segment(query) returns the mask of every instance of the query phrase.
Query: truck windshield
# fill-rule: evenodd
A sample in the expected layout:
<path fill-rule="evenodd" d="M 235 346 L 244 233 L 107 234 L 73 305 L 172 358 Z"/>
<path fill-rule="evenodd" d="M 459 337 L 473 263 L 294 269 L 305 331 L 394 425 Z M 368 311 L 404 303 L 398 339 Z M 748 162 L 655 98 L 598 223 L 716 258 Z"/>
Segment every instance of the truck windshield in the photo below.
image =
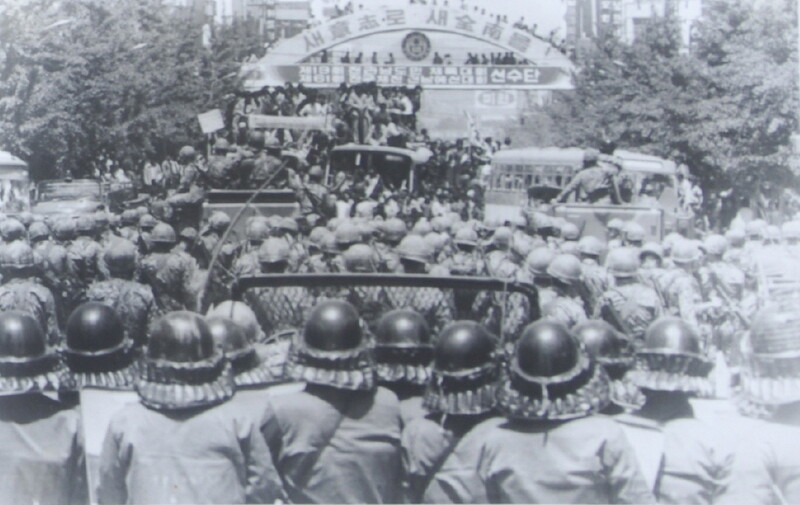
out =
<path fill-rule="evenodd" d="M 80 198 L 101 200 L 101 187 L 99 183 L 95 181 L 73 181 L 69 182 L 61 181 L 49 181 L 38 184 L 38 201 L 56 201 L 82 199 Z"/>

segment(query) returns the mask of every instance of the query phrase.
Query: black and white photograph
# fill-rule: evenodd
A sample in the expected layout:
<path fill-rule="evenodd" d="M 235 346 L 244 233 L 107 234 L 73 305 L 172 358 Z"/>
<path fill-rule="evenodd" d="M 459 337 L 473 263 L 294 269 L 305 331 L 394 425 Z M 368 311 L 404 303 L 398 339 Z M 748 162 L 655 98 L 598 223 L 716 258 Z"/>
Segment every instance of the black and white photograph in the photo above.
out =
<path fill-rule="evenodd" d="M 0 505 L 592 503 L 800 505 L 800 11 L 796 0 L 0 0 Z"/>

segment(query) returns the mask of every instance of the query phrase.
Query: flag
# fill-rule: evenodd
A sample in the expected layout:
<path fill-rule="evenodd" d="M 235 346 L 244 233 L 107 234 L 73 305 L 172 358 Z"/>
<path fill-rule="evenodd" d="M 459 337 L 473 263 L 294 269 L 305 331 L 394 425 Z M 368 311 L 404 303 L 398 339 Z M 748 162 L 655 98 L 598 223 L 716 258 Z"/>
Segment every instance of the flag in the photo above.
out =
<path fill-rule="evenodd" d="M 464 113 L 467 119 L 467 137 L 471 145 L 480 146 L 481 144 L 481 139 L 476 122 L 472 115 L 464 109 Z"/>

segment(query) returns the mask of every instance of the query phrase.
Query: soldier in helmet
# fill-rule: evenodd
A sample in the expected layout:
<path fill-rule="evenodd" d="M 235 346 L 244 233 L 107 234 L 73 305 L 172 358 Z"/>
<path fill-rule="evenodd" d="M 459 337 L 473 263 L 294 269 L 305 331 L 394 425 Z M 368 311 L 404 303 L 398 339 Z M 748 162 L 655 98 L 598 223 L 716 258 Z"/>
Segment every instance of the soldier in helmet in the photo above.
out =
<path fill-rule="evenodd" d="M 463 437 L 449 459 L 458 464 L 458 471 L 449 473 L 446 501 L 456 503 L 653 503 L 653 497 L 638 467 L 635 454 L 618 425 L 608 417 L 592 415 L 609 404 L 609 379 L 602 367 L 589 357 L 580 342 L 562 324 L 549 320 L 541 320 L 526 327 L 510 360 L 508 376 L 503 379 L 497 394 L 498 409 L 505 417 L 493 417 L 476 426 Z"/>
<path fill-rule="evenodd" d="M 430 328 L 422 316 L 413 311 L 405 309 L 396 309 L 385 313 L 378 321 L 374 330 L 375 340 L 375 348 L 376 372 L 378 383 L 394 392 L 400 401 L 400 412 L 404 427 L 414 419 L 425 416 L 426 412 L 422 405 L 422 399 L 424 388 L 431 376 L 431 364 L 433 360 L 433 349 Z"/>
<path fill-rule="evenodd" d="M 512 261 L 511 248 L 513 235 L 511 229 L 507 227 L 499 227 L 493 234 L 490 244 L 491 250 L 485 254 L 485 259 L 487 271 L 490 276 L 498 276 L 501 265 L 507 261 Z"/>
<path fill-rule="evenodd" d="M 623 229 L 623 246 L 632 248 L 639 249 L 643 246 L 645 237 L 645 230 L 643 226 L 636 222 L 633 221 L 626 223 Z"/>
<path fill-rule="evenodd" d="M 282 381 L 282 374 L 277 374 L 269 359 L 265 359 L 264 353 L 259 353 L 256 346 L 264 346 L 249 337 L 244 327 L 229 317 L 221 315 L 206 315 L 206 322 L 216 345 L 220 347 L 231 362 L 231 366 L 234 373 L 234 382 L 237 390 L 262 388 Z"/>
<path fill-rule="evenodd" d="M 4 281 L 0 288 L 0 311 L 16 310 L 27 313 L 34 317 L 46 333 L 49 345 L 55 345 L 60 344 L 62 340 L 57 317 L 54 297 L 51 291 L 40 282 L 33 252 L 27 243 L 18 240 L 8 245 L 4 245 L 0 253 L 0 272 Z"/>
<path fill-rule="evenodd" d="M 584 153 L 583 168 L 570 182 L 555 199 L 555 202 L 565 202 L 572 193 L 576 193 L 576 200 L 592 203 L 622 203 L 618 185 L 619 166 L 609 163 L 600 163 L 600 154 L 598 150 L 590 149 Z"/>
<path fill-rule="evenodd" d="M 369 329 L 374 332 L 378 320 L 391 304 L 385 289 L 381 286 L 375 286 L 353 285 L 341 290 L 339 295 L 355 307 Z M 365 244 L 355 244 L 341 254 L 346 272 L 357 274 L 377 273 L 377 259 L 373 249 Z"/>
<path fill-rule="evenodd" d="M 615 248 L 623 246 L 623 229 L 625 225 L 624 221 L 618 218 L 612 218 L 606 226 L 607 240 L 608 249 L 609 251 Z"/>
<path fill-rule="evenodd" d="M 398 503 L 402 502 L 400 439 L 402 426 L 398 399 L 394 393 L 376 384 L 374 364 L 368 338 L 364 332 L 356 310 L 346 302 L 331 300 L 317 305 L 311 312 L 303 329 L 295 335 L 286 369 L 289 377 L 307 383 L 304 391 L 268 397 L 263 433 L 286 488 L 288 499 L 294 503 Z"/>
<path fill-rule="evenodd" d="M 267 220 L 261 217 L 253 217 L 247 222 L 245 231 L 246 237 L 246 241 L 242 248 L 242 253 L 234 261 L 232 267 L 232 273 L 238 277 L 246 275 L 251 275 L 260 272 L 260 266 L 258 258 L 258 250 L 261 245 L 269 236 L 270 232 L 270 228 Z"/>
<path fill-rule="evenodd" d="M 205 260 L 202 266 L 205 267 L 209 264 L 213 256 L 215 249 L 218 245 L 222 237 L 231 224 L 231 218 L 227 213 L 220 211 L 215 211 L 209 217 L 207 224 L 200 232 L 200 241 L 204 255 Z M 223 247 L 228 246 L 232 246 L 232 244 L 224 244 Z"/>
<path fill-rule="evenodd" d="M 653 286 L 644 283 L 638 276 L 639 262 L 637 250 L 625 247 L 616 249 L 610 252 L 606 262 L 609 273 L 615 281 L 600 298 L 593 317 L 604 320 L 629 337 L 636 343 L 641 342 L 648 326 L 656 319 L 661 316 L 664 310 L 660 296 Z"/>
<path fill-rule="evenodd" d="M 735 402 L 742 417 L 727 425 L 736 454 L 728 491 L 716 503 L 731 504 L 749 503 L 753 504 L 800 503 L 800 410 L 798 354 L 800 350 L 797 337 L 800 323 L 795 305 L 777 305 L 760 310 L 753 319 L 751 329 L 743 347 L 744 354 L 740 388 Z"/>
<path fill-rule="evenodd" d="M 581 271 L 580 261 L 574 256 L 569 254 L 559 254 L 552 259 L 547 268 L 546 272 L 552 280 L 552 286 L 555 296 L 552 300 L 542 307 L 542 316 L 560 322 L 570 328 L 576 324 L 587 319 L 585 304 L 580 295 Z"/>
<path fill-rule="evenodd" d="M 178 157 L 179 170 L 181 174 L 176 193 L 167 198 L 167 202 L 177 211 L 183 208 L 201 205 L 205 195 L 206 177 L 206 170 L 197 159 L 195 149 L 191 146 L 186 145 L 180 149 Z M 199 212 L 198 208 L 195 212 Z"/>
<path fill-rule="evenodd" d="M 137 244 L 140 253 L 145 254 L 149 251 L 149 245 L 150 235 L 154 227 L 158 224 L 158 220 L 155 217 L 148 213 L 143 213 L 138 220 L 138 240 Z"/>
<path fill-rule="evenodd" d="M 195 261 L 185 253 L 173 250 L 177 240 L 174 229 L 166 223 L 160 223 L 154 228 L 150 239 L 152 251 L 141 260 L 141 280 L 152 288 L 158 309 L 161 313 L 176 310 L 190 310 L 196 308 L 197 302 L 196 278 L 198 268 Z"/>
<path fill-rule="evenodd" d="M 260 288 L 251 290 L 246 294 L 248 303 L 255 313 L 263 330 L 267 335 L 272 336 L 290 330 L 295 330 L 302 327 L 312 302 L 306 289 L 296 286 L 281 286 L 272 288 Z M 258 251 L 258 257 L 260 265 L 260 274 L 279 274 L 286 273 L 289 266 L 289 249 L 287 243 L 280 238 L 270 237 L 262 243 Z"/>
<path fill-rule="evenodd" d="M 725 491 L 729 482 L 733 455 L 718 436 L 718 428 L 696 419 L 689 398 L 696 395 L 708 395 L 713 387 L 707 377 L 714 364 L 702 353 L 700 338 L 694 329 L 681 319 L 672 316 L 659 319 L 650 325 L 645 336 L 643 345 L 636 353 L 636 365 L 625 375 L 625 380 L 640 388 L 644 397 L 644 404 L 632 414 L 622 414 L 616 418 L 628 437 L 633 442 L 639 464 L 651 490 L 659 503 L 715 503 Z"/>
<path fill-rule="evenodd" d="M 104 303 L 88 302 L 79 306 L 70 316 L 66 325 L 66 342 L 61 354 L 79 388 L 87 386 L 116 390 L 133 390 L 139 374 L 138 360 L 139 354 L 135 347 L 130 333 L 114 309 Z"/>
<path fill-rule="evenodd" d="M 589 313 L 594 313 L 598 300 L 607 289 L 610 283 L 610 278 L 607 270 L 601 263 L 600 259 L 605 249 L 605 245 L 596 237 L 590 235 L 581 238 L 578 242 L 577 250 L 581 261 L 581 274 L 583 282 L 586 287 L 590 300 L 590 304 L 587 308 Z"/>
<path fill-rule="evenodd" d="M 328 188 L 323 184 L 324 172 L 320 165 L 314 165 L 309 169 L 308 176 L 308 184 L 303 184 L 298 179 L 296 184 L 293 188 L 297 194 L 298 201 L 300 202 L 301 212 L 305 215 L 313 213 L 324 214 L 330 214 L 324 208 L 329 192 Z"/>
<path fill-rule="evenodd" d="M 422 288 L 396 288 L 386 291 L 392 308 L 408 308 L 421 314 L 434 332 L 440 331 L 452 318 L 455 304 L 452 292 L 430 287 Z M 404 272 L 408 274 L 428 274 L 429 265 L 432 259 L 432 251 L 422 237 L 418 235 L 409 235 L 402 240 L 397 249 Z"/>
<path fill-rule="evenodd" d="M 25 226 L 19 220 L 12 218 L 7 218 L 0 223 L 0 238 L 1 236 L 4 244 L 9 244 L 15 241 L 26 239 L 27 232 Z"/>
<path fill-rule="evenodd" d="M 409 503 L 444 503 L 454 500 L 449 494 L 452 483 L 458 481 L 465 470 L 462 463 L 451 455 L 459 449 L 461 440 L 473 427 L 495 415 L 495 396 L 500 374 L 498 339 L 478 323 L 463 320 L 451 323 L 440 333 L 433 350 L 433 362 L 432 377 L 425 390 L 424 405 L 429 411 L 428 415 L 413 420 L 404 428 L 402 436 L 403 461 L 407 478 L 407 498 Z"/>
<path fill-rule="evenodd" d="M 135 244 L 139 244 L 139 231 L 137 227 L 139 218 L 135 210 L 136 209 L 125 209 L 120 216 L 120 227 L 118 231 L 118 235 L 123 238 L 129 240 Z"/>
<path fill-rule="evenodd" d="M 402 268 L 399 256 L 395 250 L 408 231 L 405 222 L 397 217 L 393 217 L 386 220 L 382 225 L 377 239 L 373 242 L 373 246 L 378 256 L 378 271 L 384 273 L 402 273 Z"/>
<path fill-rule="evenodd" d="M 289 248 L 289 272 L 297 272 L 306 259 L 308 254 L 301 240 L 298 239 L 299 227 L 298 222 L 289 217 L 280 217 L 275 220 L 270 233 L 272 237 L 276 237 L 285 241 Z"/>
<path fill-rule="evenodd" d="M 328 272 L 327 256 L 325 250 L 325 243 L 333 244 L 335 249 L 335 236 L 326 228 L 321 226 L 317 226 L 309 233 L 306 246 L 309 256 L 300 267 L 299 273 L 323 273 Z"/>
<path fill-rule="evenodd" d="M 158 310 L 153 292 L 150 286 L 136 281 L 137 265 L 137 252 L 135 246 L 130 241 L 119 239 L 112 243 L 104 253 L 104 262 L 109 272 L 110 279 L 101 281 L 96 281 L 89 286 L 86 295 L 87 300 L 106 304 L 117 312 L 132 341 L 139 347 L 146 345 L 150 326 Z"/>
<path fill-rule="evenodd" d="M 622 413 L 625 408 L 638 408 L 641 404 L 643 397 L 637 387 L 622 380 L 625 374 L 632 367 L 634 358 L 633 347 L 630 339 L 605 321 L 597 319 L 591 319 L 574 326 L 573 333 L 582 342 L 590 356 L 604 368 L 610 380 L 611 394 L 610 398 L 612 403 L 602 410 L 602 414 L 611 415 Z"/>
<path fill-rule="evenodd" d="M 102 504 L 137 503 L 270 503 L 283 497 L 282 486 L 259 430 L 259 422 L 236 402 L 230 401 L 234 394 L 234 380 L 231 366 L 222 350 L 216 346 L 212 334 L 202 317 L 193 313 L 180 311 L 165 315 L 155 323 L 143 365 L 142 379 L 137 387 L 140 402 L 127 405 L 112 417 L 104 440 L 100 463 L 98 502 Z M 192 371 L 192 381 L 185 380 L 187 369 Z"/>
<path fill-rule="evenodd" d="M 74 389 L 74 383 L 52 346 L 48 345 L 45 333 L 37 320 L 25 312 L 15 311 L 0 312 L 0 427 L 0 464 L 4 469 L 0 476 L 0 504 L 37 503 L 41 504 L 88 503 L 88 493 L 80 412 L 42 393 Z"/>
<path fill-rule="evenodd" d="M 698 279 L 695 275 L 699 268 L 702 257 L 702 253 L 697 245 L 687 240 L 682 240 L 675 245 L 672 252 L 672 259 L 676 266 L 675 273 L 667 278 L 660 289 L 664 296 L 669 314 L 679 317 L 700 331 L 700 323 L 699 314 L 702 309 L 703 297 Z M 706 343 L 706 336 L 704 333 L 704 350 Z"/>
<path fill-rule="evenodd" d="M 209 186 L 216 189 L 223 189 L 233 187 L 240 177 L 242 168 L 242 156 L 236 148 L 232 148 L 227 140 L 223 138 L 218 138 L 215 142 L 211 155 L 208 160 L 208 168 L 206 174 Z"/>
<path fill-rule="evenodd" d="M 78 235 L 68 248 L 69 257 L 72 264 L 72 268 L 78 282 L 77 288 L 68 301 L 67 308 L 70 310 L 86 300 L 85 293 L 91 283 L 108 278 L 108 273 L 103 261 L 103 248 L 95 239 L 95 228 L 93 215 L 81 215 L 76 221 L 76 230 Z"/>

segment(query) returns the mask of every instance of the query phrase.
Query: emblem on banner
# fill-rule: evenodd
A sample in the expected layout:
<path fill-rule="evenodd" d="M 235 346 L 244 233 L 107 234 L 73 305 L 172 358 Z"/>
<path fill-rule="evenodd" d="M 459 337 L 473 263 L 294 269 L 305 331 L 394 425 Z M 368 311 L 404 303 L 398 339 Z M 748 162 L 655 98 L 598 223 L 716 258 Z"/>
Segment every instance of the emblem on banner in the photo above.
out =
<path fill-rule="evenodd" d="M 406 35 L 402 42 L 402 49 L 405 56 L 412 61 L 420 61 L 426 58 L 430 54 L 431 46 L 430 41 L 426 35 L 420 32 L 413 32 Z"/>

